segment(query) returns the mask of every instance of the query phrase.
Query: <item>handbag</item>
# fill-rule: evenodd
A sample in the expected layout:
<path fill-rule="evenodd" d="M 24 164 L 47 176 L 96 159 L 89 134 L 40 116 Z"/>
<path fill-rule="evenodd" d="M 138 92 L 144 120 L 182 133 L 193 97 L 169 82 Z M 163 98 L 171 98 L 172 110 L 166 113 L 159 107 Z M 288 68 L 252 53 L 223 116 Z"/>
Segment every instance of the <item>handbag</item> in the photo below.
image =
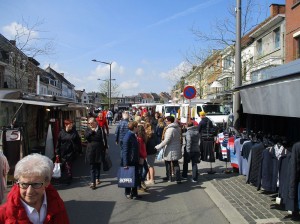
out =
<path fill-rule="evenodd" d="M 61 178 L 61 163 L 59 161 L 59 157 L 56 157 L 56 160 L 54 164 L 53 173 L 52 177 L 55 178 Z"/>
<path fill-rule="evenodd" d="M 106 153 L 104 158 L 103 165 L 103 171 L 109 171 L 112 166 L 112 162 L 108 153 Z"/>
<path fill-rule="evenodd" d="M 136 175 L 135 166 L 128 166 L 128 168 L 120 167 L 118 173 L 118 187 L 123 188 L 129 188 L 136 187 Z"/>

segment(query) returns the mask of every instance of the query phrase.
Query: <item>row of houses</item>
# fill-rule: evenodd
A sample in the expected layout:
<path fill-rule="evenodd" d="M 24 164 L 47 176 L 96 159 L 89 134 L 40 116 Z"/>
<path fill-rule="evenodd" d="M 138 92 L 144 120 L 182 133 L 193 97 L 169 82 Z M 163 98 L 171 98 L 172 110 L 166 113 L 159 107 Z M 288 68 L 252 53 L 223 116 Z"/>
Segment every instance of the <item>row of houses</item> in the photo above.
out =
<path fill-rule="evenodd" d="M 270 16 L 241 38 L 241 73 L 242 86 L 268 79 L 272 77 L 272 72 L 267 72 L 272 68 L 285 64 L 292 63 L 289 67 L 293 67 L 295 70 L 300 69 L 300 0 L 286 0 L 286 5 L 276 4 L 270 5 Z M 217 98 L 222 100 L 224 104 L 232 105 L 232 95 L 235 88 L 235 45 L 233 44 L 221 50 L 214 50 L 201 64 L 197 65 L 173 87 L 172 93 L 172 97 L 178 99 L 183 99 L 182 93 L 185 85 L 193 85 L 197 90 L 197 98 L 204 99 L 208 99 Z"/>

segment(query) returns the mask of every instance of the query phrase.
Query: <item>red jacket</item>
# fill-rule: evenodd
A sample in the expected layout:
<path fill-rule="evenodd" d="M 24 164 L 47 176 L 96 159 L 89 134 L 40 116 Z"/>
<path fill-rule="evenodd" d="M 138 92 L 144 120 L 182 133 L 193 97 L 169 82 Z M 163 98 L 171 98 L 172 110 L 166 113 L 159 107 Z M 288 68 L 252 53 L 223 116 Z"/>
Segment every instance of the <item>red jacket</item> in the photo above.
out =
<path fill-rule="evenodd" d="M 7 202 L 0 207 L 0 223 L 7 224 L 27 224 L 31 223 L 28 217 L 24 207 L 22 203 L 21 203 L 19 187 L 16 185 L 14 185 L 9 193 L 7 197 Z M 63 201 L 60 197 L 58 193 L 51 184 L 46 188 L 47 202 L 47 212 L 44 224 L 70 224 L 69 219 Z"/>
<path fill-rule="evenodd" d="M 146 159 L 147 155 L 146 146 L 144 141 L 141 137 L 137 137 L 137 138 L 139 145 L 139 157 L 145 159 Z"/>
<path fill-rule="evenodd" d="M 106 118 L 104 116 L 104 114 L 102 118 L 101 121 L 99 117 L 96 117 L 96 121 L 97 121 L 99 126 L 104 128 L 106 130 L 107 134 L 109 134 L 109 130 Z"/>

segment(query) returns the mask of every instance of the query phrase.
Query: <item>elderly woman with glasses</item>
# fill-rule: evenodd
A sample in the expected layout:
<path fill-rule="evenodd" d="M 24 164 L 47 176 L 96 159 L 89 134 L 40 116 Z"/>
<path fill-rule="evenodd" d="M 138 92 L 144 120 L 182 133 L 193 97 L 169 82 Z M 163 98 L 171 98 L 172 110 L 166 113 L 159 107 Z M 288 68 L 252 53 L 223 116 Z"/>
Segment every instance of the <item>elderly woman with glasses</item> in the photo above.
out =
<path fill-rule="evenodd" d="M 68 224 L 69 222 L 68 216 L 63 202 L 58 193 L 50 183 L 53 171 L 53 162 L 48 157 L 38 154 L 31 154 L 20 160 L 16 165 L 14 173 L 14 177 L 17 181 L 8 194 L 6 203 L 0 207 L 0 223 L 31 223 L 36 224 L 45 223 Z"/>
<path fill-rule="evenodd" d="M 95 189 L 96 189 L 96 185 L 100 185 L 100 173 L 101 163 L 104 159 L 106 151 L 107 153 L 108 148 L 106 135 L 103 128 L 99 126 L 95 118 L 93 117 L 92 117 L 88 119 L 88 126 L 85 132 L 85 138 L 87 139 L 88 145 L 87 143 L 86 154 L 86 160 L 90 165 L 90 171 L 91 179 L 90 188 Z"/>

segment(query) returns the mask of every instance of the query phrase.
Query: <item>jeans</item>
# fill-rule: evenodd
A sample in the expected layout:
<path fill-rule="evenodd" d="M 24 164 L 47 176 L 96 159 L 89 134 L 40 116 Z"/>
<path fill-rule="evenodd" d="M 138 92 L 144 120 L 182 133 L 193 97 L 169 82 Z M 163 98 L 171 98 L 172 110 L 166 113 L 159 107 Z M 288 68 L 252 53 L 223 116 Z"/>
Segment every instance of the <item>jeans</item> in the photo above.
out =
<path fill-rule="evenodd" d="M 144 160 L 144 164 L 142 165 L 140 165 L 140 174 L 141 182 L 145 181 L 146 179 L 147 174 L 149 170 L 148 165 L 146 160 Z"/>
<path fill-rule="evenodd" d="M 194 152 L 190 153 L 191 160 L 192 164 L 192 176 L 193 180 L 198 180 L 198 168 L 197 164 L 200 163 L 200 153 L 195 152 L 193 153 Z"/>
<path fill-rule="evenodd" d="M 101 163 L 94 163 L 90 165 L 90 171 L 91 179 L 91 183 L 97 184 L 96 183 L 96 179 L 100 179 L 100 173 Z"/>

